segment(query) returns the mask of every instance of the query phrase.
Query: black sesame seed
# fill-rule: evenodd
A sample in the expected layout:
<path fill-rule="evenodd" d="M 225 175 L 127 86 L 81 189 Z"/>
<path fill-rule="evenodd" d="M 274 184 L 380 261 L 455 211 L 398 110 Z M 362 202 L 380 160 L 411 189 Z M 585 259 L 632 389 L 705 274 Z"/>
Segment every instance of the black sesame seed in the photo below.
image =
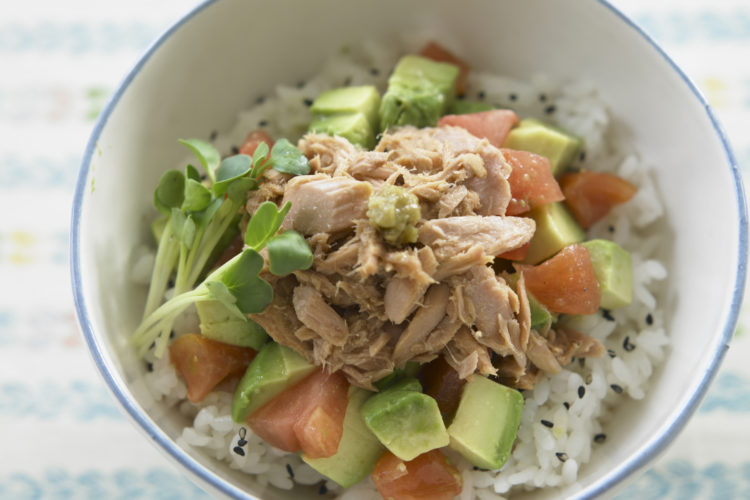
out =
<path fill-rule="evenodd" d="M 237 445 L 241 447 L 244 447 L 248 442 L 248 441 L 242 438 L 238 440 Z"/>
<path fill-rule="evenodd" d="M 578 387 L 578 391 L 577 391 L 579 398 L 583 398 L 585 394 L 585 387 L 582 385 Z"/>
<path fill-rule="evenodd" d="M 266 120 L 261 120 L 258 122 L 258 126 L 261 127 L 266 127 L 268 125 L 268 121 Z"/>
<path fill-rule="evenodd" d="M 608 231 L 611 233 L 614 233 L 615 231 L 615 227 L 613 225 L 609 225 L 608 227 Z"/>
<path fill-rule="evenodd" d="M 327 488 L 325 484 L 321 484 L 320 488 L 319 486 L 318 494 L 320 495 L 324 495 L 328 492 Z"/>
<path fill-rule="evenodd" d="M 615 358 L 616 356 L 616 354 L 614 350 L 610 349 L 609 348 L 607 352 L 610 358 Z"/>
<path fill-rule="evenodd" d="M 539 101 L 542 102 L 546 102 L 547 98 L 546 94 L 542 93 L 540 94 L 539 95 Z"/>
<path fill-rule="evenodd" d="M 245 452 L 243 448 L 239 446 L 235 446 L 233 449 L 233 450 L 237 455 L 241 456 L 245 456 Z"/>
<path fill-rule="evenodd" d="M 286 464 L 286 469 L 291 479 L 294 479 L 294 472 L 290 464 Z"/>
<path fill-rule="evenodd" d="M 477 95 L 477 96 L 479 100 L 484 100 L 486 95 L 485 92 L 486 91 L 479 91 Z"/>
<path fill-rule="evenodd" d="M 563 402 L 563 405 L 567 411 L 568 410 L 570 409 L 570 404 L 567 402 Z"/>
<path fill-rule="evenodd" d="M 610 386 L 613 391 L 618 394 L 620 394 L 623 392 L 623 388 L 620 385 L 616 384 L 611 384 Z"/>
<path fill-rule="evenodd" d="M 636 348 L 635 344 L 631 344 L 630 339 L 627 335 L 623 341 L 623 347 L 627 352 L 631 352 Z"/>
<path fill-rule="evenodd" d="M 239 154 L 239 148 L 236 146 L 232 146 L 231 149 L 233 155 Z"/>
<path fill-rule="evenodd" d="M 476 466 L 473 466 L 473 470 L 477 471 L 478 470 L 480 469 Z"/>
<path fill-rule="evenodd" d="M 203 182 L 204 181 L 208 178 L 206 173 L 205 175 L 205 173 L 200 176 L 200 178 Z"/>
<path fill-rule="evenodd" d="M 579 155 L 579 161 L 584 162 L 586 158 L 586 154 L 585 151 L 581 151 Z"/>
<path fill-rule="evenodd" d="M 543 419 L 539 421 L 541 422 L 540 423 L 546 427 L 551 428 L 554 426 L 553 422 L 548 421 L 548 420 Z"/>
<path fill-rule="evenodd" d="M 513 93 L 510 93 L 509 96 L 508 96 L 511 101 L 516 101 L 518 97 L 517 94 Z"/>
<path fill-rule="evenodd" d="M 174 330 L 171 330 L 170 333 L 169 337 L 170 339 L 174 339 L 175 334 Z"/>
<path fill-rule="evenodd" d="M 546 114 L 553 114 L 556 110 L 556 106 L 554 105 L 549 105 L 544 110 Z"/>
<path fill-rule="evenodd" d="M 371 68 L 370 70 L 370 74 L 373 76 L 378 76 L 380 72 L 378 68 Z"/>
<path fill-rule="evenodd" d="M 608 321 L 615 321 L 615 319 L 611 314 L 611 312 L 607 309 L 602 309 L 602 317 Z"/>
<path fill-rule="evenodd" d="M 596 434 L 593 439 L 594 439 L 595 442 L 600 444 L 605 442 L 607 437 L 606 434 L 602 433 L 598 433 L 600 434 Z"/>
<path fill-rule="evenodd" d="M 305 85 L 305 81 L 303 80 L 299 80 L 297 84 L 297 88 L 303 88 Z"/>
<path fill-rule="evenodd" d="M 567 461 L 569 457 L 568 456 L 565 452 L 556 452 L 556 457 L 562 462 L 563 462 Z"/>
<path fill-rule="evenodd" d="M 305 98 L 303 101 L 306 106 L 308 107 L 312 106 L 313 102 L 313 100 L 309 98 Z"/>
<path fill-rule="evenodd" d="M 651 313 L 648 313 L 646 316 L 645 320 L 648 326 L 653 324 L 653 317 Z"/>
<path fill-rule="evenodd" d="M 153 372 L 153 363 L 149 362 L 146 362 L 146 368 L 148 372 Z"/>
<path fill-rule="evenodd" d="M 217 138 L 218 132 L 215 130 L 210 133 L 210 141 L 214 141 Z"/>

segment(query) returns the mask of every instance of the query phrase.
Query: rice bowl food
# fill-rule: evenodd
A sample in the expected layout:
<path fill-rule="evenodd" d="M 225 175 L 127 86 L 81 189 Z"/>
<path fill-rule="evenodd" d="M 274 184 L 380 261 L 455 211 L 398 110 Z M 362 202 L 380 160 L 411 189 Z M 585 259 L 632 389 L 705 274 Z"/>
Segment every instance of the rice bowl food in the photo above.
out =
<path fill-rule="evenodd" d="M 658 192 L 642 160 L 611 134 L 608 108 L 593 86 L 585 82 L 556 82 L 540 76 L 527 83 L 471 68 L 463 98 L 495 108 L 512 109 L 521 119 L 538 118 L 582 139 L 584 146 L 571 161 L 570 169 L 611 173 L 637 187 L 637 193 L 627 202 L 619 205 L 587 229 L 586 240 L 610 240 L 626 250 L 632 258 L 632 304 L 614 309 L 599 309 L 592 315 L 567 314 L 554 319 L 557 328 L 581 332 L 602 351 L 595 357 L 581 351 L 567 353 L 570 363 L 551 374 L 537 370 L 533 381 L 517 382 L 516 387 L 523 389 L 523 408 L 512 453 L 500 470 L 479 470 L 454 449 L 443 450 L 460 473 L 460 498 L 506 498 L 519 491 L 560 486 L 576 482 L 580 468 L 589 462 L 593 450 L 607 446 L 607 421 L 624 398 L 642 399 L 647 392 L 652 372 L 663 361 L 669 342 L 664 326 L 661 284 L 666 277 L 666 269 L 659 261 L 664 235 L 656 230 L 664 213 Z M 188 400 L 188 389 L 167 350 L 168 336 L 160 335 L 151 349 L 143 350 L 148 369 L 139 388 L 193 420 L 177 440 L 180 445 L 228 463 L 230 467 L 256 476 L 258 483 L 288 490 L 296 484 L 316 486 L 320 494 L 344 498 L 381 498 L 370 478 L 345 490 L 313 469 L 295 453 L 283 452 L 266 443 L 244 423 L 232 419 L 235 382 L 225 382 L 196 403 Z M 235 127 L 228 134 L 218 133 L 210 141 L 223 156 L 238 153 L 250 131 L 260 129 L 275 139 L 287 138 L 299 147 L 313 164 L 315 136 L 304 136 L 315 117 L 310 105 L 328 89 L 374 85 L 382 95 L 387 91 L 390 73 L 404 54 L 417 52 L 420 46 L 406 41 L 403 47 L 373 43 L 349 46 L 333 56 L 316 75 L 307 80 L 279 86 L 266 95 L 256 96 L 255 106 L 240 113 Z M 183 335 L 198 332 L 200 320 L 192 308 L 175 318 L 173 343 Z M 136 279 L 148 283 L 154 254 L 143 249 Z M 353 362 L 346 372 L 351 383 L 368 388 L 386 373 L 366 380 Z M 432 352 L 414 352 L 387 369 L 400 368 L 410 357 L 430 361 Z M 272 325 L 264 324 L 262 314 L 253 316 L 276 341 Z M 425 289 L 403 314 L 411 318 Z M 281 184 L 275 203 L 285 196 L 286 184 Z M 551 319 L 539 331 L 549 332 Z M 470 372 L 479 370 L 476 358 Z M 307 241 L 314 250 L 315 244 L 309 234 Z M 362 264 L 361 260 L 351 270 L 353 274 Z M 288 216 L 294 219 L 294 202 Z M 258 209 L 251 196 L 249 205 Z"/>

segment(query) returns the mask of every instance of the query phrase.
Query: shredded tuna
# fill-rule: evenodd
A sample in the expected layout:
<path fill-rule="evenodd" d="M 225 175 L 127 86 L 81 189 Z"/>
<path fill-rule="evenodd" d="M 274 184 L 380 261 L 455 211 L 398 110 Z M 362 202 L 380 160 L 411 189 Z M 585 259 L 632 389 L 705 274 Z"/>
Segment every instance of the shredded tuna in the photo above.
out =
<path fill-rule="evenodd" d="M 374 383 L 409 361 L 426 362 L 442 355 L 464 380 L 475 373 L 493 376 L 514 387 L 529 388 L 545 373 L 554 373 L 574 357 L 600 354 L 602 345 L 583 334 L 557 327 L 532 332 L 529 305 L 522 276 L 512 288 L 491 266 L 496 256 L 528 244 L 536 229 L 532 219 L 504 215 L 511 195 L 507 179 L 512 169 L 497 148 L 457 127 L 426 128 L 402 127 L 384 135 L 374 151 L 362 151 L 341 138 L 309 133 L 298 144 L 311 163 L 311 174 L 294 177 L 274 173 L 246 203 L 249 211 L 268 199 L 280 205 L 290 200 L 292 207 L 282 227 L 303 233 L 313 252 L 313 267 L 284 278 L 268 276 L 275 289 L 274 302 L 261 314 L 250 315 L 278 342 L 296 350 L 312 362 L 343 373 L 352 384 L 374 391 Z M 369 196 L 386 184 L 399 185 L 418 198 L 421 217 L 417 224 L 418 242 L 399 248 L 387 244 L 367 217 Z"/>

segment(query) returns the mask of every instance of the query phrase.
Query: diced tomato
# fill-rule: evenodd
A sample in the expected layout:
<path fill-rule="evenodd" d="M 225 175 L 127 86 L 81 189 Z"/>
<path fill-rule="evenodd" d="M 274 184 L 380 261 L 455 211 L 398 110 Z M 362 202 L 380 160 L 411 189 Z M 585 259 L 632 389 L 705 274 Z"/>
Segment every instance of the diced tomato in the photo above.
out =
<path fill-rule="evenodd" d="M 574 244 L 564 248 L 557 254 L 548 260 L 536 266 L 516 265 L 516 268 L 524 274 L 526 288 L 535 298 L 552 312 L 572 314 L 592 314 L 598 310 L 600 302 L 600 291 L 588 250 L 580 244 Z"/>
<path fill-rule="evenodd" d="M 503 155 L 512 168 L 508 181 L 510 185 L 512 198 L 506 211 L 506 215 L 518 215 L 528 211 L 536 206 L 551 202 L 562 201 L 565 197 L 551 171 L 550 161 L 545 157 L 534 153 L 509 149 L 502 149 Z"/>
<path fill-rule="evenodd" d="M 459 67 L 459 73 L 456 84 L 456 91 L 458 95 L 464 95 L 466 88 L 466 83 L 470 68 L 465 62 L 457 57 L 452 53 L 434 41 L 431 41 L 421 50 L 420 55 L 426 58 L 436 61 L 450 63 Z"/>
<path fill-rule="evenodd" d="M 446 362 L 443 356 L 439 356 L 438 358 L 422 366 L 419 375 L 419 379 L 423 387 L 423 392 L 436 400 L 441 413 L 444 418 L 448 417 L 454 414 L 458 406 L 466 381 L 459 378 L 458 374 L 455 369 Z"/>
<path fill-rule="evenodd" d="M 264 142 L 268 145 L 269 149 L 274 145 L 274 141 L 270 135 L 265 131 L 260 129 L 250 132 L 244 142 L 239 149 L 239 154 L 245 154 L 251 157 L 260 143 Z"/>
<path fill-rule="evenodd" d="M 450 464 L 444 454 L 438 450 L 431 450 L 407 462 L 400 459 L 387 450 L 375 465 L 372 475 L 372 479 L 376 487 L 385 500 L 451 500 L 462 491 L 462 477 L 457 468 Z"/>
<path fill-rule="evenodd" d="M 493 145 L 500 148 L 511 129 L 518 124 L 519 118 L 513 110 L 503 109 L 493 110 L 467 114 L 457 115 L 444 115 L 438 122 L 438 126 L 446 125 L 462 127 L 475 136 L 481 138 L 486 138 Z"/>
<path fill-rule="evenodd" d="M 606 173 L 585 171 L 564 174 L 560 179 L 560 185 L 565 196 L 565 202 L 578 222 L 585 230 L 608 214 L 615 205 L 623 203 L 631 199 L 638 190 L 629 182 L 615 175 Z"/>
<path fill-rule="evenodd" d="M 199 402 L 221 382 L 231 376 L 242 376 L 257 352 L 250 348 L 236 346 L 213 340 L 198 334 L 186 334 L 173 341 L 169 347 L 170 359 L 188 386 L 187 398 L 192 402 Z"/>
<path fill-rule="evenodd" d="M 311 458 L 330 457 L 336 453 L 343 433 L 343 423 L 347 405 L 349 384 L 340 371 L 330 374 L 321 368 L 278 395 L 250 415 L 247 422 L 254 432 L 270 444 L 285 451 L 295 452 L 301 449 L 304 454 Z"/>
<path fill-rule="evenodd" d="M 498 257 L 503 259 L 515 261 L 521 261 L 525 259 L 529 249 L 530 243 L 526 243 L 519 248 L 502 253 Z"/>

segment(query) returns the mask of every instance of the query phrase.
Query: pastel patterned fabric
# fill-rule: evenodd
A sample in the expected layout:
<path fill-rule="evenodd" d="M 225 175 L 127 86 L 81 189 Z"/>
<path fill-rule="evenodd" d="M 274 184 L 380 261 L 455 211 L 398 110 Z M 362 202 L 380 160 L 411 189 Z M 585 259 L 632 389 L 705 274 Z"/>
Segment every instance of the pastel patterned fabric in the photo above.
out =
<path fill-rule="evenodd" d="M 200 499 L 209 498 L 153 447 L 123 415 L 94 368 L 76 325 L 69 281 L 68 228 L 75 181 L 83 151 L 96 118 L 112 91 L 153 39 L 194 5 L 191 0 L 132 0 L 124 2 L 30 0 L 0 3 L 0 214 L 0 391 L 0 499 L 107 498 Z M 618 499 L 750 499 L 750 369 L 750 300 L 743 305 L 738 331 L 721 370 L 702 406 L 672 447 L 646 471 L 619 493 Z M 750 174 L 750 27 L 750 3 L 745 0 L 614 0 L 615 4 L 653 36 L 707 95 L 727 132 L 747 182 Z"/>

